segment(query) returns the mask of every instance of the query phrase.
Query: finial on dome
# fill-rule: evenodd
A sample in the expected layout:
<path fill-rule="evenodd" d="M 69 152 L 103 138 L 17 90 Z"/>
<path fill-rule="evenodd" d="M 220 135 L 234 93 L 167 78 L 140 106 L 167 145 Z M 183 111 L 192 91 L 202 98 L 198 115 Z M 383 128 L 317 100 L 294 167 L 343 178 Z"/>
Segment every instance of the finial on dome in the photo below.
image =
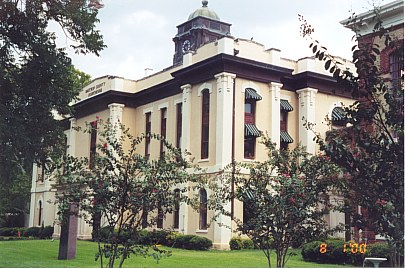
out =
<path fill-rule="evenodd" d="M 207 0 L 203 0 L 202 2 L 202 6 L 205 7 L 209 6 L 208 5 L 208 1 Z"/>

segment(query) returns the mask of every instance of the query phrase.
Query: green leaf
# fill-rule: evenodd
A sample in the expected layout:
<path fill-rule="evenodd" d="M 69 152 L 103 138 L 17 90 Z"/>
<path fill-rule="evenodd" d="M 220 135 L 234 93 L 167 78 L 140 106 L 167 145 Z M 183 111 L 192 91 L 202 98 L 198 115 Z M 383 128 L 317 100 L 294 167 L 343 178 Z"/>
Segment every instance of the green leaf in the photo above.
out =
<path fill-rule="evenodd" d="M 330 59 L 329 60 L 325 62 L 325 69 L 328 70 L 329 70 L 330 66 L 332 62 Z"/>

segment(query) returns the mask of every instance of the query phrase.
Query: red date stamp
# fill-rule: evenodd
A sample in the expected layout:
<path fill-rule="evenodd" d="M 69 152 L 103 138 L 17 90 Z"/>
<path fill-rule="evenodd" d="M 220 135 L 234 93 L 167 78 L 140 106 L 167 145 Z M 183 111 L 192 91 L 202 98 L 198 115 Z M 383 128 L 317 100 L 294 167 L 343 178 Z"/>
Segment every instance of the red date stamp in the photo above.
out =
<path fill-rule="evenodd" d="M 367 245 L 364 243 L 360 244 L 356 243 L 349 243 L 343 245 L 343 252 L 349 253 L 349 252 L 353 254 L 359 253 L 363 254 L 366 253 L 367 249 Z M 319 252 L 322 253 L 322 254 L 327 252 L 327 245 L 326 243 L 322 243 L 319 247 Z"/>

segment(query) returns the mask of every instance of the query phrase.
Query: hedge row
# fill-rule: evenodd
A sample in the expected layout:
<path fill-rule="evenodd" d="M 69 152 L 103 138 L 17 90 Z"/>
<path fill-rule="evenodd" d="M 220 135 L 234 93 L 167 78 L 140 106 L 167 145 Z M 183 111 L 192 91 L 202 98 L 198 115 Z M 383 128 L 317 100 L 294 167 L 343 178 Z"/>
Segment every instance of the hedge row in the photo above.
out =
<path fill-rule="evenodd" d="M 122 242 L 126 241 L 130 239 L 138 244 L 145 245 L 155 245 L 159 244 L 172 247 L 179 248 L 194 250 L 207 250 L 212 247 L 212 241 L 204 237 L 199 236 L 195 235 L 183 235 L 175 232 L 171 232 L 166 230 L 159 230 L 151 231 L 143 230 L 136 234 L 129 235 L 128 232 L 122 231 L 119 237 L 117 229 L 112 230 L 112 229 L 108 227 L 104 227 L 100 229 L 100 240 L 106 242 L 113 240 L 117 240 Z"/>
<path fill-rule="evenodd" d="M 230 240 L 229 245 L 231 250 L 251 249 L 254 249 L 255 247 L 255 246 L 252 240 L 247 238 L 235 237 L 234 237 Z"/>
<path fill-rule="evenodd" d="M 55 229 L 51 226 L 47 226 L 45 227 L 40 227 L 20 228 L 8 228 L 6 227 L 0 228 L 0 236 L 4 236 L 5 237 L 7 236 L 16 237 L 18 236 L 18 232 L 20 232 L 20 236 L 25 237 L 34 237 L 44 239 L 51 238 Z"/>
<path fill-rule="evenodd" d="M 304 260 L 312 262 L 334 264 L 351 264 L 361 266 L 365 257 L 373 257 L 388 258 L 387 262 L 383 262 L 385 263 L 380 265 L 383 266 L 390 263 L 389 259 L 389 254 L 392 252 L 390 248 L 387 243 L 379 243 L 367 244 L 366 250 L 367 251 L 363 254 L 359 252 L 355 253 L 351 253 L 349 245 L 352 242 L 345 242 L 342 240 L 332 239 L 324 241 L 315 241 L 305 244 L 302 249 L 301 253 Z M 326 253 L 320 253 L 320 244 L 326 244 Z M 346 243 L 346 252 L 343 251 Z"/>

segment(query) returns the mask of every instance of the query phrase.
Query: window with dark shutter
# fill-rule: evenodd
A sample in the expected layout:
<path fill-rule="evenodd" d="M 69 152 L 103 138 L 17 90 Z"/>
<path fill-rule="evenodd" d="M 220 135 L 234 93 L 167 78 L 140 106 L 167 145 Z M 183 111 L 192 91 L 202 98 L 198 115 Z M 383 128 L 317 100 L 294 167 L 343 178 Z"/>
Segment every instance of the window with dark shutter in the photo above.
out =
<path fill-rule="evenodd" d="M 209 126 L 210 98 L 210 94 L 207 88 L 202 93 L 202 124 L 201 145 L 201 159 L 207 159 L 209 156 Z"/>
<path fill-rule="evenodd" d="M 167 108 L 162 108 L 161 111 L 161 136 L 162 140 L 160 142 L 160 157 L 163 158 L 165 154 L 165 149 L 164 140 L 162 139 L 166 139 L 166 134 L 167 116 Z"/>
<path fill-rule="evenodd" d="M 150 154 L 150 148 L 151 140 L 150 136 L 151 132 L 151 112 L 149 112 L 145 114 L 145 132 L 146 136 L 145 141 L 145 157 L 148 158 L 149 158 Z"/>

